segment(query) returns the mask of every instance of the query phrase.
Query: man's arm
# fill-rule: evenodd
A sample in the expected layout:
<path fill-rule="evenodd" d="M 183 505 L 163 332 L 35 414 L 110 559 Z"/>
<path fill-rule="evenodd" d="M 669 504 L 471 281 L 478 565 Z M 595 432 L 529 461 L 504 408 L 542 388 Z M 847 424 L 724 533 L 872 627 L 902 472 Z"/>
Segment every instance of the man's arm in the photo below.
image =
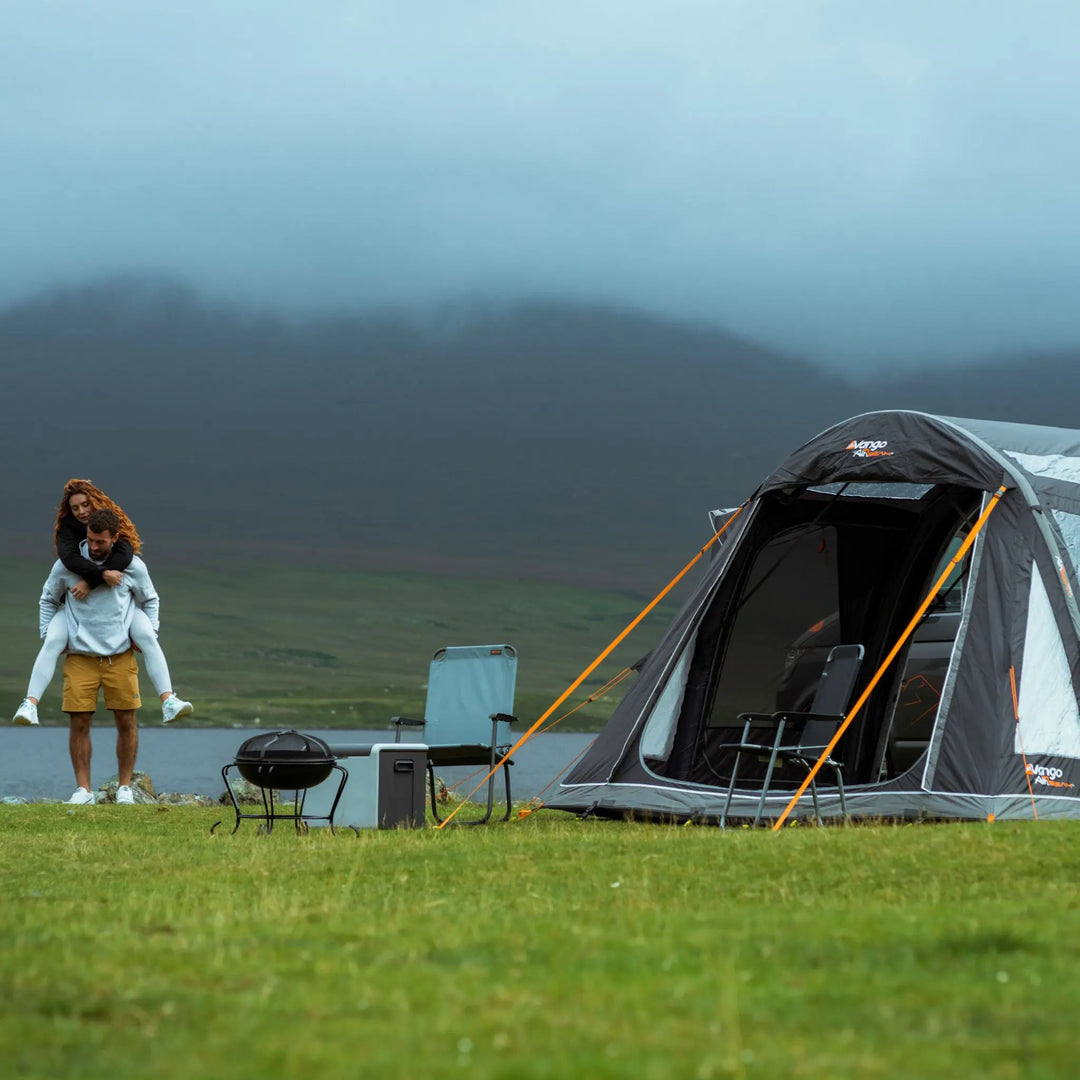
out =
<path fill-rule="evenodd" d="M 62 565 L 57 562 L 46 581 L 39 602 L 39 629 L 40 635 L 44 640 L 50 621 L 62 608 L 66 594 L 66 587 L 62 577 Z"/>

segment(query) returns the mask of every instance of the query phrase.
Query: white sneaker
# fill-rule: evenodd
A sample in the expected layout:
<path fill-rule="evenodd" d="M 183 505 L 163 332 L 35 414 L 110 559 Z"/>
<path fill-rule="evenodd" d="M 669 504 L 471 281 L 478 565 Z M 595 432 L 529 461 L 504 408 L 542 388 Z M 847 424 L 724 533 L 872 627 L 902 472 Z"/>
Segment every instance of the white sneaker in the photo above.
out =
<path fill-rule="evenodd" d="M 80 786 L 67 801 L 68 804 L 80 805 L 95 804 L 96 800 L 93 792 L 85 788 Z"/>
<path fill-rule="evenodd" d="M 135 802 L 132 790 L 130 786 L 124 785 L 117 788 L 116 797 L 116 803 L 131 805 Z"/>
<path fill-rule="evenodd" d="M 168 724 L 182 717 L 193 714 L 193 704 L 181 699 L 173 692 L 162 702 L 162 709 L 163 723 Z"/>
<path fill-rule="evenodd" d="M 13 723 L 22 726 L 39 726 L 37 707 L 35 703 L 26 698 L 22 702 L 16 711 L 13 718 Z"/>

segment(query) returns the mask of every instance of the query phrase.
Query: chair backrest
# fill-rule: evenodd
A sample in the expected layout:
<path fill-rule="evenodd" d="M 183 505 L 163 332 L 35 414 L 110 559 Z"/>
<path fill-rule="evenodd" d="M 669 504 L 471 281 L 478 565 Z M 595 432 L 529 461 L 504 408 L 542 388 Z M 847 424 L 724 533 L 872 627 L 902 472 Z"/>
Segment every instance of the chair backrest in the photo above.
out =
<path fill-rule="evenodd" d="M 837 718 L 833 720 L 811 719 L 806 723 L 799 740 L 800 744 L 807 746 L 826 745 L 835 732 L 838 720 L 846 714 L 864 656 L 864 648 L 861 644 L 836 646 L 831 649 L 821 674 L 810 712 L 816 716 Z"/>
<path fill-rule="evenodd" d="M 466 745 L 492 745 L 492 713 L 512 714 L 516 682 L 517 654 L 512 645 L 496 645 L 447 647 L 436 651 L 430 666 L 425 715 L 424 741 L 431 746 Z M 495 745 L 507 745 L 514 741 L 509 724 L 499 722 Z"/>

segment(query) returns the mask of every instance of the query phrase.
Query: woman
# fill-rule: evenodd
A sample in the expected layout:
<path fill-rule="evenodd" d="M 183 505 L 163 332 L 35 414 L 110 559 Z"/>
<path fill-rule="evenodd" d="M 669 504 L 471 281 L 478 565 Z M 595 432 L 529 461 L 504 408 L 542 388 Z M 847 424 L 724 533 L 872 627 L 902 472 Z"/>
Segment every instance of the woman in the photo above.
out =
<path fill-rule="evenodd" d="M 73 478 L 65 485 L 54 528 L 54 542 L 58 556 L 65 567 L 82 579 L 70 590 L 73 600 L 84 600 L 94 588 L 117 587 L 123 581 L 123 573 L 141 546 L 137 530 L 122 509 L 89 481 Z M 147 673 L 160 697 L 164 724 L 193 713 L 192 704 L 182 700 L 173 692 L 167 662 L 150 622 L 143 611 L 136 607 L 130 631 L 131 640 L 143 654 Z M 66 621 L 59 612 L 50 621 L 43 635 L 44 643 L 34 664 L 26 696 L 14 715 L 15 725 L 38 726 L 37 705 L 54 674 L 57 660 L 68 644 Z M 118 515 L 122 528 L 108 560 L 101 566 L 82 556 L 80 545 L 86 538 L 86 522 L 94 509 L 110 509 Z"/>

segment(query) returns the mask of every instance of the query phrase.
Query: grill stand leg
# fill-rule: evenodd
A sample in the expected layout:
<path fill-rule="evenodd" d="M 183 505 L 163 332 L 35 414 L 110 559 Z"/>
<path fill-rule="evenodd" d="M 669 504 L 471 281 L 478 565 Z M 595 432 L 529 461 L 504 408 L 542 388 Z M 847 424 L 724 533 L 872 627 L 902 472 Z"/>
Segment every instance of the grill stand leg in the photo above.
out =
<path fill-rule="evenodd" d="M 307 818 L 303 812 L 307 789 L 294 789 L 293 814 L 279 814 L 275 810 L 274 788 L 260 787 L 264 814 L 244 814 L 230 783 L 229 771 L 237 767 L 234 761 L 222 768 L 222 777 L 237 817 L 231 834 L 235 834 L 244 819 L 260 821 L 259 831 L 266 836 L 272 833 L 275 820 L 292 820 L 298 833 L 308 832 L 307 820 L 327 820 L 332 835 L 336 833 L 333 820 L 348 777 L 347 769 L 337 763 L 332 769 L 340 774 L 338 788 L 328 814 Z M 222 822 L 218 822 L 210 828 L 211 834 Z"/>

